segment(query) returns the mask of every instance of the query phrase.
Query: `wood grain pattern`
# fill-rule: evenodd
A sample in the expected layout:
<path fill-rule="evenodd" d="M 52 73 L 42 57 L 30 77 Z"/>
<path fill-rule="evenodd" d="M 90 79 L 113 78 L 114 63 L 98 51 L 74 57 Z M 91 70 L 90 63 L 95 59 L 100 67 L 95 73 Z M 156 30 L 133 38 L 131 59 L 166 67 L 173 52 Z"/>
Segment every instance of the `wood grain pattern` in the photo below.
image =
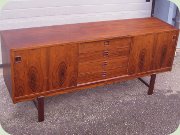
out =
<path fill-rule="evenodd" d="M 50 61 L 49 62 L 49 90 L 59 89 L 63 89 L 68 87 L 72 87 L 77 85 L 78 64 L 78 46 L 75 44 L 71 44 L 73 45 L 68 45 L 64 46 L 58 45 L 49 49 L 50 50 L 49 57 Z"/>
<path fill-rule="evenodd" d="M 127 67 L 119 67 L 121 68 L 111 69 L 105 70 L 97 72 L 97 71 L 92 72 L 88 72 L 79 74 L 78 79 L 78 84 L 83 84 L 92 82 L 90 83 L 92 83 L 96 81 L 99 81 L 112 78 L 120 76 L 127 75 Z"/>
<path fill-rule="evenodd" d="M 172 65 L 179 32 L 171 26 L 155 18 L 145 18 L 143 19 L 138 19 L 122 20 L 102 22 L 68 25 L 26 29 L 7 31 L 1 32 L 2 38 L 3 62 L 6 65 L 3 72 L 6 84 L 14 103 L 33 99 L 42 96 L 46 97 L 75 91 L 81 89 L 93 87 L 131 79 L 153 74 L 156 73 L 169 71 L 172 69 Z"/>
<path fill-rule="evenodd" d="M 171 71 L 171 68 L 163 68 L 163 69 L 148 71 L 146 72 L 133 75 L 124 75 L 116 77 L 100 80 L 98 80 L 94 82 L 84 83 L 86 84 L 82 83 L 77 85 L 77 87 L 72 87 L 64 89 L 66 90 L 58 89 L 50 91 L 47 91 L 43 92 L 30 95 L 28 95 L 21 97 L 14 98 L 14 103 L 25 101 L 28 101 L 36 98 L 37 97 L 43 96 L 47 97 L 54 96 L 61 94 L 63 94 L 77 91 L 86 89 L 87 88 L 93 88 L 99 86 L 108 85 L 106 84 L 111 84 L 124 81 L 133 79 L 137 78 L 151 75 L 155 73 L 157 74 L 158 73 L 166 72 Z"/>
<path fill-rule="evenodd" d="M 83 43 L 79 45 L 79 53 L 81 54 L 92 53 L 96 51 L 112 50 L 124 48 L 129 48 L 131 41 L 131 39 L 129 38 L 112 38 L 114 39 L 109 39 L 101 41 L 97 41 L 93 42 Z"/>
<path fill-rule="evenodd" d="M 106 59 L 118 57 L 127 57 L 129 56 L 130 48 L 131 47 L 119 48 L 115 48 L 111 47 L 110 49 L 105 47 L 104 46 L 104 50 L 100 51 L 96 51 L 84 53 L 80 53 L 79 56 L 79 61 L 80 63 L 89 61 L 93 61 L 99 59 L 104 59 L 104 60 Z M 122 44 L 118 45 L 121 46 L 121 45 Z"/>
<path fill-rule="evenodd" d="M 152 70 L 152 65 L 154 50 L 154 38 L 155 38 L 154 34 L 146 34 L 148 35 L 143 35 L 134 37 L 132 43 L 130 55 L 129 62 L 129 74 L 134 74 L 144 72 L 151 70 Z"/>
<path fill-rule="evenodd" d="M 79 73 L 84 73 L 101 71 L 110 69 L 114 69 L 120 67 L 127 67 L 128 63 L 128 57 L 116 57 L 118 58 L 114 58 L 105 60 L 100 60 L 102 59 L 95 61 L 91 62 L 87 61 L 88 62 L 79 63 Z"/>
<path fill-rule="evenodd" d="M 31 66 L 29 69 L 27 75 L 28 73 L 28 85 L 30 89 L 34 92 L 36 92 L 38 90 L 39 86 L 39 82 L 40 78 L 38 70 L 35 66 Z"/>
<path fill-rule="evenodd" d="M 79 45 L 79 61 L 78 80 L 78 84 L 85 83 L 93 82 L 99 80 L 103 80 L 109 78 L 123 75 L 127 73 L 127 69 L 129 57 L 130 48 L 131 42 L 131 38 L 114 38 L 116 39 L 111 39 L 109 40 L 92 42 L 88 43 L 84 43 Z"/>
<path fill-rule="evenodd" d="M 54 44 L 79 43 L 83 43 L 89 41 L 94 41 L 108 39 L 116 37 L 128 37 L 150 33 L 154 33 L 168 31 L 176 30 L 175 28 L 160 20 L 156 18 L 141 18 L 137 19 L 128 19 L 124 20 L 106 21 L 99 22 L 85 23 L 76 24 L 53 26 L 36 28 L 32 28 L 13 30 L 1 31 L 1 35 L 6 42 L 7 44 L 6 43 L 7 48 L 12 49 L 38 48 L 44 46 L 44 47 L 51 46 L 56 45 Z"/>
<path fill-rule="evenodd" d="M 153 68 L 154 69 L 158 69 L 166 67 L 171 67 L 173 63 L 176 47 L 177 44 L 178 34 L 177 32 L 166 32 L 164 33 L 158 33 L 156 36 L 156 41 L 155 45 L 156 44 L 154 53 L 155 55 L 153 56 L 157 59 L 154 59 Z"/>
<path fill-rule="evenodd" d="M 34 49 L 22 51 L 17 51 L 13 53 L 14 59 L 13 59 L 14 81 L 15 89 L 14 91 L 15 97 L 23 96 L 31 94 L 40 92 L 48 90 L 47 89 L 47 80 L 46 82 L 47 77 L 47 73 L 46 54 L 46 49 L 42 49 L 44 48 L 40 49 Z M 21 61 L 15 61 L 17 56 L 20 57 L 21 57 Z"/>

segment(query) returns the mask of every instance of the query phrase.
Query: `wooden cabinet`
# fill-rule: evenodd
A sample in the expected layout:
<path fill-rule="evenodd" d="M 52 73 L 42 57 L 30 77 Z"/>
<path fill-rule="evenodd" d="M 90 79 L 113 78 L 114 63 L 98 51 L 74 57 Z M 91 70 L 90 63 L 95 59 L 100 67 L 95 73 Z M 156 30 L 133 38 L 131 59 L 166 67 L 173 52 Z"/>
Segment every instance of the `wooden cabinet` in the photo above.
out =
<path fill-rule="evenodd" d="M 70 92 L 86 88 L 108 84 L 154 74 L 171 70 L 178 36 L 178 30 L 167 24 L 155 18 L 143 18 L 139 19 L 121 20 L 91 23 L 56 26 L 15 30 L 5 31 L 1 31 L 4 71 L 5 82 L 7 86 L 14 103 L 22 101 L 31 100 L 42 96 L 46 97 Z"/>

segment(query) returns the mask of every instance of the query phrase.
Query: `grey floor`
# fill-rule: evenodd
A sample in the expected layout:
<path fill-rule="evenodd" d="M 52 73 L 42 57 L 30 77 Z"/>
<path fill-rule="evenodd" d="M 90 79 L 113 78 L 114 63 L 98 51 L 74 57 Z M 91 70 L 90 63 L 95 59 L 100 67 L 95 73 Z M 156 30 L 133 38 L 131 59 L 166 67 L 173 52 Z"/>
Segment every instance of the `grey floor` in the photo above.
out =
<path fill-rule="evenodd" d="M 167 135 L 173 132 L 178 127 L 180 120 L 180 55 L 179 53 L 175 60 L 172 72 L 164 73 L 157 76 L 155 91 L 154 95 L 150 96 L 147 95 L 147 88 L 142 83 L 135 79 L 130 81 L 115 84 L 77 92 L 48 98 L 45 101 L 45 121 L 41 123 L 37 123 L 37 111 L 32 102 L 28 102 L 13 104 L 8 93 L 2 77 L 0 77 L 0 122 L 6 131 L 14 135 Z"/>

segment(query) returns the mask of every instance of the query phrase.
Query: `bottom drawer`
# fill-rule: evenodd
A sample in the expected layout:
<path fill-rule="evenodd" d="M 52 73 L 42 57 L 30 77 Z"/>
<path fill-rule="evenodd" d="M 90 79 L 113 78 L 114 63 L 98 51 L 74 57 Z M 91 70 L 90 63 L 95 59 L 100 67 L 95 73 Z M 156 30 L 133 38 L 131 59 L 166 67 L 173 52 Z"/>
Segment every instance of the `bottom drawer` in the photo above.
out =
<path fill-rule="evenodd" d="M 100 72 L 88 73 L 79 74 L 78 77 L 78 84 L 93 82 L 106 79 L 115 77 L 125 75 L 127 75 L 127 67 L 123 67 L 123 68 L 110 69 L 110 70 Z"/>
<path fill-rule="evenodd" d="M 129 74 L 128 73 L 128 71 L 127 67 L 121 67 L 123 68 L 119 68 L 108 70 L 106 77 L 107 78 L 111 78 L 120 76 L 125 75 Z"/>

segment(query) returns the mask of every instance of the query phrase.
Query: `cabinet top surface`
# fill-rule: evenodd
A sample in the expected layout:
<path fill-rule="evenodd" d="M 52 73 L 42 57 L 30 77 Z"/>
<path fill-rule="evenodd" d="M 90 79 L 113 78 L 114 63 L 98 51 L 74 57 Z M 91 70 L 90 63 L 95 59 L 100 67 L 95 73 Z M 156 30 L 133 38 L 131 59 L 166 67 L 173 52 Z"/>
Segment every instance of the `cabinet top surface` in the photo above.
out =
<path fill-rule="evenodd" d="M 136 19 L 129 19 L 123 20 L 105 21 L 98 22 L 84 23 L 74 24 L 60 25 L 43 27 L 35 28 L 30 28 L 20 29 L 1 31 L 1 35 L 4 42 L 8 49 L 18 49 L 36 47 L 48 45 L 59 44 L 74 43 L 79 42 L 83 42 L 99 40 L 116 37 L 126 37 L 145 34 L 176 30 L 174 27 L 156 18 L 140 18 Z"/>

